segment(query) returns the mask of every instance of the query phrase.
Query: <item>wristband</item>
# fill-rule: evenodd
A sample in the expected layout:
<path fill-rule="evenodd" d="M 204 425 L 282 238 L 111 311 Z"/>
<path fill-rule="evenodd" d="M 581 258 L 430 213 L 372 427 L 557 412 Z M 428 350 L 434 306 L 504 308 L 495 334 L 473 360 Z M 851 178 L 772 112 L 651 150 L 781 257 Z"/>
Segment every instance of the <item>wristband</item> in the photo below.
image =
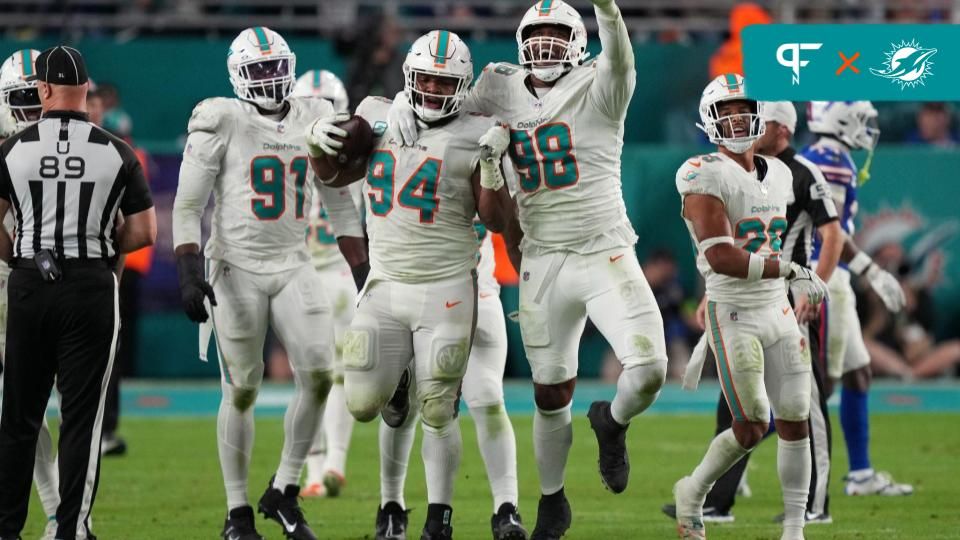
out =
<path fill-rule="evenodd" d="M 857 275 L 862 275 L 869 267 L 873 262 L 870 256 L 860 250 L 847 264 L 848 268 Z"/>
<path fill-rule="evenodd" d="M 497 191 L 503 186 L 505 182 L 500 170 L 500 160 L 489 161 L 480 159 L 480 184 L 482 188 L 493 191 Z"/>
<path fill-rule="evenodd" d="M 748 262 L 747 282 L 756 282 L 762 279 L 766 259 L 756 254 L 751 253 Z"/>

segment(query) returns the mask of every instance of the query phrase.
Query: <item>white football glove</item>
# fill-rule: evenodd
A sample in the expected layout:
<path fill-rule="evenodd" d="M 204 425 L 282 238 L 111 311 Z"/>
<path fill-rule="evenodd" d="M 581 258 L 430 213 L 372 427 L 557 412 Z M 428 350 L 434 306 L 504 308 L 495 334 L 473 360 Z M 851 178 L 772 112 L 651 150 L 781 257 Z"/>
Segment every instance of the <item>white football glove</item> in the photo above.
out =
<path fill-rule="evenodd" d="M 15 118 L 8 107 L 0 105 L 0 139 L 5 139 L 15 134 L 18 130 Z"/>
<path fill-rule="evenodd" d="M 409 102 L 404 92 L 400 91 L 394 98 L 387 115 L 388 128 L 394 137 L 398 138 L 403 146 L 413 146 L 416 142 L 418 138 L 418 128 L 414 111 Z"/>
<path fill-rule="evenodd" d="M 830 297 L 826 283 L 812 270 L 793 262 L 788 265 L 784 265 L 782 260 L 780 275 L 786 279 L 795 298 L 802 296 L 806 296 L 810 304 L 817 305 Z"/>
<path fill-rule="evenodd" d="M 338 156 L 339 150 L 343 147 L 343 143 L 333 138 L 333 136 L 344 137 L 348 136 L 348 133 L 334 124 L 348 120 L 351 116 L 347 114 L 342 113 L 338 114 L 321 117 L 314 121 L 308 129 L 305 135 L 308 152 L 311 157 L 320 157 L 321 155 Z"/>
<path fill-rule="evenodd" d="M 890 273 L 884 270 L 875 264 L 871 264 L 864 275 L 870 286 L 883 302 L 885 306 L 890 312 L 895 313 L 899 312 L 904 307 L 906 300 L 903 290 L 897 278 Z"/>
<path fill-rule="evenodd" d="M 509 143 L 509 131 L 504 124 L 497 123 L 481 136 L 478 142 L 480 146 L 480 184 L 482 188 L 494 191 L 498 190 L 506 183 L 500 170 L 500 166 L 502 155 Z"/>

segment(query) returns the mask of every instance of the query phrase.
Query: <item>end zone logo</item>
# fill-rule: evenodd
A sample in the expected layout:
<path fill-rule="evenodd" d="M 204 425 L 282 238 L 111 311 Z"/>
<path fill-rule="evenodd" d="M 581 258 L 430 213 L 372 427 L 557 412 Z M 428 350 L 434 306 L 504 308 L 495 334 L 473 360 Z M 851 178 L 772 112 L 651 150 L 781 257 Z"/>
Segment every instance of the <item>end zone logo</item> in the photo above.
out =
<path fill-rule="evenodd" d="M 793 71 L 792 84 L 797 86 L 800 81 L 800 70 L 809 64 L 809 60 L 801 60 L 801 50 L 818 50 L 822 47 L 822 43 L 784 43 L 779 46 L 776 54 L 778 63 L 783 66 L 789 68 Z M 789 52 L 790 54 L 789 58 L 785 55 Z"/>

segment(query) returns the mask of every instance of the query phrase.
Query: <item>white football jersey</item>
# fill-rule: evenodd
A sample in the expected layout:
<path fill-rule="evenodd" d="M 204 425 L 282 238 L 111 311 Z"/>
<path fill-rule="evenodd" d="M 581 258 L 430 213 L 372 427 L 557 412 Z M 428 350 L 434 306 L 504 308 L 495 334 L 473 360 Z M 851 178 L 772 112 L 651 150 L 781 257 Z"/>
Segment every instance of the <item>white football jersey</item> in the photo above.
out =
<path fill-rule="evenodd" d="M 275 272 L 295 267 L 309 260 L 304 238 L 315 188 L 313 184 L 303 133 L 317 117 L 335 114 L 328 100 L 309 97 L 288 99 L 290 107 L 285 116 L 264 116 L 250 103 L 235 98 L 213 98 L 205 100 L 196 106 L 188 124 L 189 137 L 184 159 L 216 176 L 213 188 L 215 207 L 211 221 L 211 235 L 205 246 L 205 256 L 229 261 L 252 272 Z M 205 141 L 202 145 L 190 141 Z"/>
<path fill-rule="evenodd" d="M 307 244 L 314 267 L 318 270 L 323 270 L 337 266 L 347 267 L 346 261 L 340 252 L 336 239 L 335 232 L 329 220 L 325 209 L 322 204 L 321 197 L 315 196 L 311 205 L 309 226 L 307 232 Z M 342 189 L 348 190 L 358 209 L 363 207 L 362 183 L 357 182 Z"/>
<path fill-rule="evenodd" d="M 703 194 L 713 196 L 722 201 L 733 232 L 735 246 L 763 257 L 779 259 L 784 235 L 787 228 L 787 206 L 793 198 L 792 186 L 793 180 L 791 170 L 779 159 L 755 155 L 756 169 L 750 173 L 727 156 L 718 152 L 691 158 L 679 168 L 676 178 L 676 185 L 682 199 L 687 194 Z M 692 222 L 684 218 L 695 247 L 698 267 L 706 282 L 706 295 L 710 300 L 746 308 L 768 306 L 783 299 L 786 293 L 784 279 L 765 279 L 751 284 L 744 279 L 718 274 L 712 270 L 705 256 L 696 247 L 699 243 Z M 757 178 L 765 170 L 761 179 Z"/>
<path fill-rule="evenodd" d="M 364 118 L 374 130 L 375 138 L 364 184 L 371 275 L 406 283 L 421 283 L 468 275 L 477 265 L 477 236 L 472 224 L 477 210 L 471 178 L 479 159 L 479 138 L 497 122 L 494 118 L 476 113 L 463 113 L 446 123 L 423 130 L 415 147 L 404 147 L 386 132 L 386 119 L 391 100 L 369 96 L 357 108 L 356 114 Z"/>
<path fill-rule="evenodd" d="M 520 222 L 525 235 L 522 249 L 532 248 L 541 252 L 568 250 L 584 254 L 635 244 L 637 238 L 627 217 L 621 186 L 620 160 L 623 142 L 624 119 L 632 88 L 613 89 L 597 76 L 596 61 L 571 69 L 541 98 L 531 92 L 526 83 L 527 73 L 522 67 L 505 63 L 490 64 L 484 70 L 465 102 L 465 108 L 490 114 L 510 124 L 511 140 L 508 150 L 518 177 L 517 198 Z"/>
<path fill-rule="evenodd" d="M 474 225 L 479 243 L 477 274 L 478 274 L 478 290 L 481 292 L 487 292 L 495 294 L 499 294 L 500 286 L 495 276 L 495 256 L 491 233 L 486 228 L 481 222 L 475 221 Z"/>

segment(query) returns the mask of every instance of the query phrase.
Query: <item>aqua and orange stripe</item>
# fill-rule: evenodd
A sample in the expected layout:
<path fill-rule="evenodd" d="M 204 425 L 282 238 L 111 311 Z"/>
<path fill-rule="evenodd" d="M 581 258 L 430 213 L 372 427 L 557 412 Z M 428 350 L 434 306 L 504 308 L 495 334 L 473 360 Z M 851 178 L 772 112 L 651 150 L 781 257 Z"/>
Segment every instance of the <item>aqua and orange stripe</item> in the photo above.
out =
<path fill-rule="evenodd" d="M 720 332 L 719 324 L 716 312 L 716 303 L 712 301 L 708 301 L 707 307 L 708 315 L 714 342 L 714 348 L 718 370 L 724 395 L 727 401 L 729 408 L 735 419 L 742 422 L 747 420 L 744 410 L 735 389 L 729 364 L 728 357 L 723 339 Z"/>

